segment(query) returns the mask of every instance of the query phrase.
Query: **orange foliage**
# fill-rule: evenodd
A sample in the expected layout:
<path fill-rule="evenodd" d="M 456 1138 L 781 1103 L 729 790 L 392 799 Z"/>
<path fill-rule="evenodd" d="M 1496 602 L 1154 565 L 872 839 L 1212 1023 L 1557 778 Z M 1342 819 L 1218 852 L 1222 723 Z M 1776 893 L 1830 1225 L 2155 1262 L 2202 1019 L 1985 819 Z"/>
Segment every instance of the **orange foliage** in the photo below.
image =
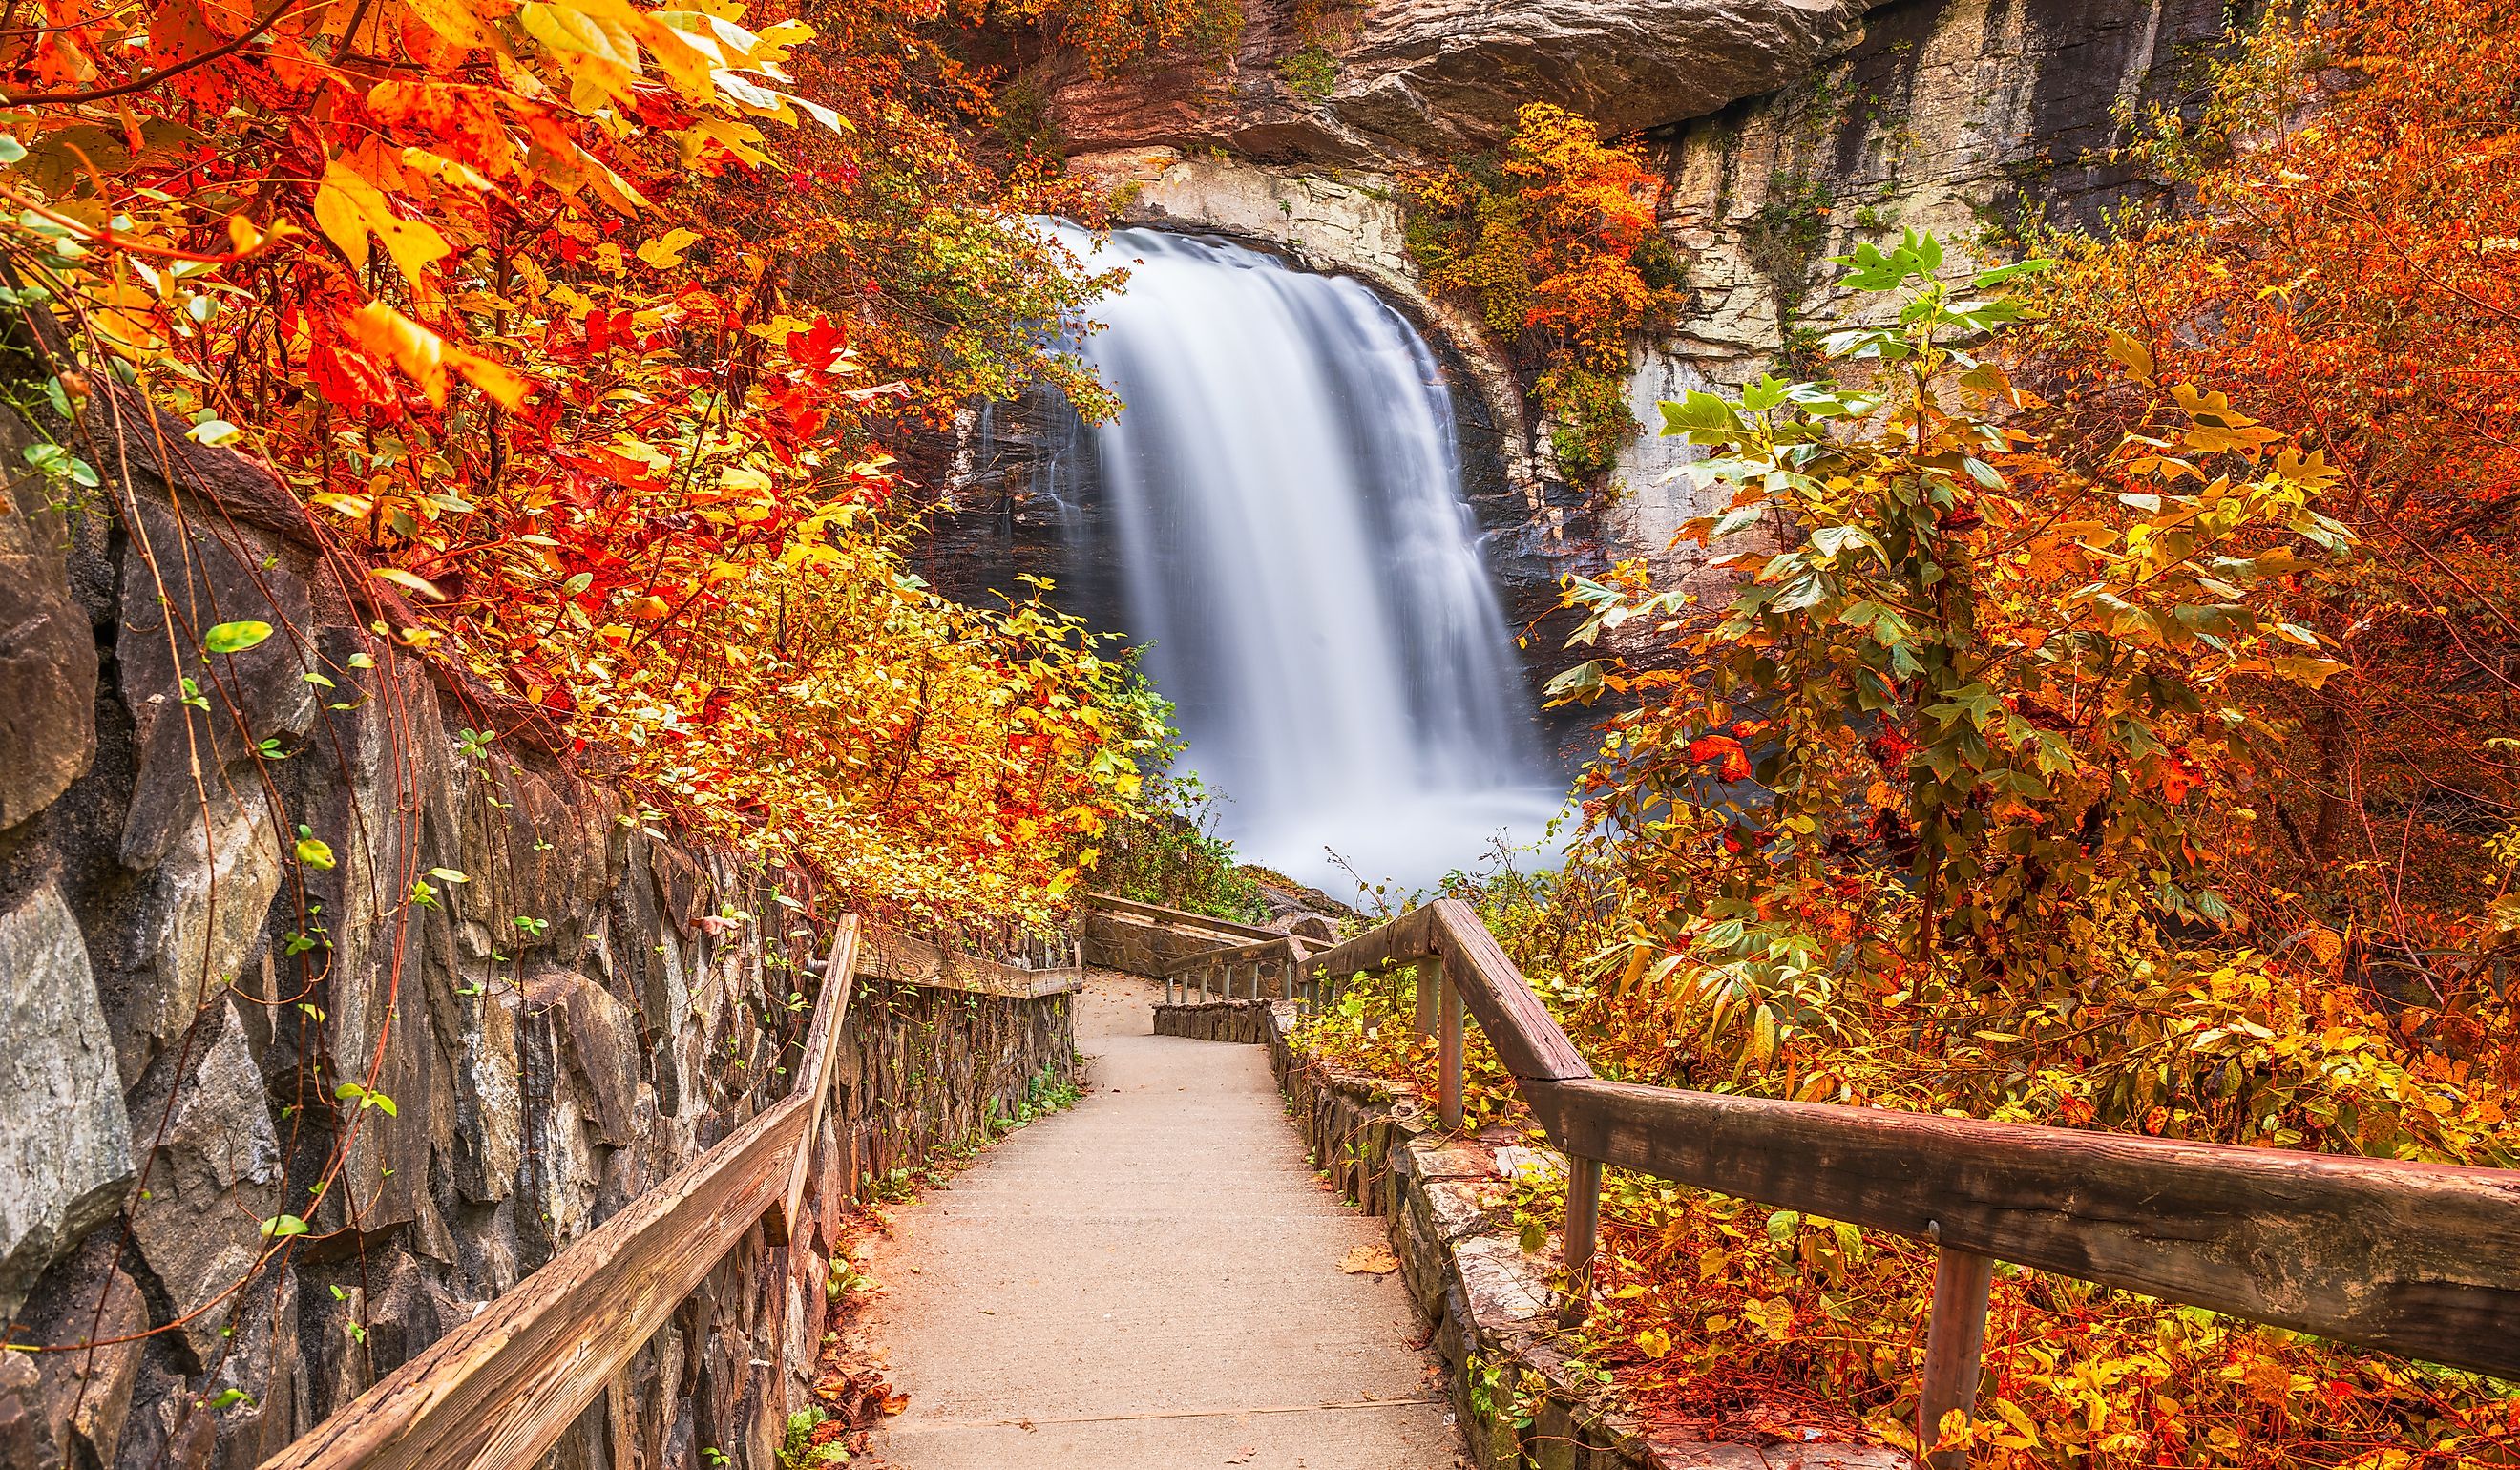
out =
<path fill-rule="evenodd" d="M 1635 431 L 1621 384 L 1629 338 L 1676 309 L 1677 261 L 1655 227 L 1652 203 L 1656 183 L 1636 147 L 1604 144 L 1591 121 L 1558 108 L 1537 103 L 1523 106 L 1503 155 L 1411 177 L 1406 186 L 1411 211 L 1408 244 L 1432 291 L 1465 296 L 1476 304 L 1488 329 L 1536 369 L 1535 395 L 1559 423 L 1552 438 L 1562 471 L 1572 478 L 1592 478 L 1606 469 L 1616 447 Z"/>
<path fill-rule="evenodd" d="M 2294 22 L 2277 18 L 2221 69 L 2214 105 L 2193 124 L 2158 116 L 2138 155 L 2193 194 L 2178 217 L 2129 219 L 2113 242 L 2081 244 L 2054 295 L 2050 364 L 2066 419 L 2098 433 L 2124 417 L 2105 358 L 2111 330 L 2138 339 L 2170 370 L 2215 383 L 2267 422 L 2323 449 L 2342 475 L 2321 506 L 2361 535 L 2361 558 L 2301 579 L 2348 668 L 2322 690 L 2279 701 L 2301 727 L 2284 751 L 2282 780 L 2260 805 L 2280 890 L 2298 890 L 2297 915 L 2347 932 L 2349 971 L 2429 1004 L 2475 987 L 2520 929 L 2509 884 L 2520 850 L 2520 40 L 2508 6 L 2486 0 L 2338 0 Z"/>
<path fill-rule="evenodd" d="M 875 896 L 913 905 L 1036 908 L 1075 879 L 1080 848 L 1126 801 L 1148 709 L 1075 627 L 1036 607 L 996 615 L 951 609 L 909 574 L 880 512 L 893 481 L 874 435 L 896 422 L 940 423 L 967 398 L 1049 377 L 1094 405 L 1094 386 L 1045 346 L 1038 324 L 1067 316 L 1093 287 L 1024 217 L 1078 201 L 1039 171 L 996 172 L 965 141 L 992 112 L 983 84 L 939 50 L 926 0 L 828 7 L 807 22 L 781 4 L 650 10 L 626 0 L 381 0 L 253 9 L 220 0 L 43 1 L 0 40 L 0 131 L 7 132 L 9 304 L 67 330 L 68 355 L 37 379 L 52 402 L 42 468 L 71 486 L 95 484 L 87 379 L 111 371 L 194 422 L 194 436 L 258 453 L 306 503 L 337 552 L 379 569 L 373 589 L 388 628 L 575 732 L 624 749 L 634 775 L 707 825 L 780 854 L 814 856 Z M 790 622 L 818 609 L 861 636 L 835 643 Z"/>

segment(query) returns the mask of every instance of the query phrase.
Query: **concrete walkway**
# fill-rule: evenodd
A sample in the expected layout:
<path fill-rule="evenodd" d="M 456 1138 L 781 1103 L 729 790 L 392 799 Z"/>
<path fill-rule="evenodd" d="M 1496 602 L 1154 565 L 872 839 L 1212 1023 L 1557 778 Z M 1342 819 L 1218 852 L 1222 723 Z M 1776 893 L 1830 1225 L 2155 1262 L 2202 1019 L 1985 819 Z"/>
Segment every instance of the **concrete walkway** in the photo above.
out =
<path fill-rule="evenodd" d="M 1382 1242 L 1379 1225 L 1344 1208 L 1318 1184 L 1282 1110 L 1262 1047 L 1151 1036 L 1152 985 L 1100 972 L 1079 1000 L 1078 1040 L 1092 1061 L 1092 1091 L 1076 1107 L 1017 1132 L 951 1184 L 903 1211 L 865 1268 L 885 1288 L 865 1320 L 909 1406 L 875 1439 L 876 1453 L 906 1470 L 1164 1470 L 1249 1465 L 1259 1470 L 1450 1470 L 1462 1446 L 1416 1338 L 1422 1332 L 1398 1278 L 1344 1274 L 1338 1265 L 1352 1248 Z"/>

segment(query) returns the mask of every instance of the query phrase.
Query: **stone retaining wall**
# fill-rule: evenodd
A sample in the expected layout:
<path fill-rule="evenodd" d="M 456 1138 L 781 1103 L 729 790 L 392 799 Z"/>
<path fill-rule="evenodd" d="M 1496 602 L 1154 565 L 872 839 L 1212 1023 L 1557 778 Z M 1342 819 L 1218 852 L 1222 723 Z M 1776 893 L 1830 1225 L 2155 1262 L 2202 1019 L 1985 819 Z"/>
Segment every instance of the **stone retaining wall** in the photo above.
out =
<path fill-rule="evenodd" d="M 1631 1415 L 1577 1388 L 1556 1332 L 1552 1282 L 1562 1243 L 1554 1235 L 1538 1254 L 1523 1251 L 1508 1207 L 1515 1170 L 1564 1168 L 1561 1156 L 1525 1145 L 1517 1130 L 1500 1129 L 1459 1137 L 1442 1135 L 1414 1088 L 1340 1070 L 1298 1056 L 1288 1040 L 1292 1007 L 1243 1004 L 1265 1025 L 1272 1060 L 1297 1127 L 1336 1189 L 1370 1214 L 1382 1220 L 1412 1295 L 1434 1326 L 1433 1345 L 1447 1366 L 1454 1406 L 1480 1470 L 1912 1470 L 1908 1457 L 1895 1451 L 1832 1444 L 1759 1446 L 1673 1441 L 1658 1435 Z"/>
<path fill-rule="evenodd" d="M 627 801 L 518 704 L 446 684 L 374 629 L 396 609 L 319 554 L 293 499 L 250 460 L 195 444 L 162 418 L 146 450 L 103 468 L 135 494 L 122 508 L 62 500 L 37 476 L 19 476 L 0 513 L 0 1311 L 11 1344 L 92 1349 L 0 1355 L 0 1466 L 253 1467 L 785 1093 L 819 982 L 804 965 L 828 940 L 834 903 L 800 872 L 759 869 Z M 553 1454 L 560 1466 L 771 1467 L 821 1335 L 828 1229 L 776 1248 L 752 1229 Z M 984 995 L 872 977 L 860 983 L 841 1044 L 828 1180 L 878 1178 L 982 1135 L 1036 1087 L 1073 1077 L 1068 995 Z M 272 632 L 242 652 L 204 652 L 209 628 L 247 621 Z M 19 463 L 24 428 L 0 415 L 0 459 Z"/>

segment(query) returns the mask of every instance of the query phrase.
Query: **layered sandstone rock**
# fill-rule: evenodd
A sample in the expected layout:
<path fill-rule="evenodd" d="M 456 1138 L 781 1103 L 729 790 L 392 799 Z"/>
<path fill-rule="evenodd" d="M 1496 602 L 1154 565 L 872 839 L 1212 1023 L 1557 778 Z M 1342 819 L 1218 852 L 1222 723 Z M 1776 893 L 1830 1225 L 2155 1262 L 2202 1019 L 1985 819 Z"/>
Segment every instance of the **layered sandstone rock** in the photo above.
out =
<path fill-rule="evenodd" d="M 1071 146 L 1086 150 L 1163 144 L 1189 150 L 1218 148 L 1264 160 L 1372 166 L 1398 159 L 1427 160 L 1496 143 L 1525 101 L 1550 101 L 1581 111 L 1617 132 L 1665 126 L 1797 78 L 1855 36 L 1866 5 L 1860 0 L 1374 0 L 1300 25 L 1287 6 L 1253 5 L 1237 55 L 1218 66 L 1148 64 L 1099 77 L 1069 63 L 1050 82 L 1050 119 Z M 1297 67 L 1286 60 L 1313 47 L 1320 56 Z"/>

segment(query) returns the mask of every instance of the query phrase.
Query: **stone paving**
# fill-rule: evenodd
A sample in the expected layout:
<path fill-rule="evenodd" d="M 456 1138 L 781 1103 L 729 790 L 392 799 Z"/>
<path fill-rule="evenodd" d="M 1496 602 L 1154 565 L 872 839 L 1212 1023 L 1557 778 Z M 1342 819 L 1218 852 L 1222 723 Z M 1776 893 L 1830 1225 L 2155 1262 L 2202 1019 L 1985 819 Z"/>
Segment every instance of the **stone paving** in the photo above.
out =
<path fill-rule="evenodd" d="M 1282 1111 L 1263 1047 L 1150 1035 L 1155 986 L 1102 971 L 1079 999 L 1077 1030 L 1094 1084 L 1083 1102 L 1014 1134 L 970 1170 L 903 1211 L 864 1267 L 884 1288 L 864 1321 L 909 1406 L 875 1439 L 877 1454 L 908 1470 L 1166 1470 L 1237 1465 L 1271 1470 L 1440 1470 L 1461 1463 L 1462 1442 L 1419 1342 L 1423 1330 L 1398 1278 L 1341 1271 L 1349 1251 L 1384 1243 L 1379 1224 L 1344 1208 L 1321 1185 Z"/>

